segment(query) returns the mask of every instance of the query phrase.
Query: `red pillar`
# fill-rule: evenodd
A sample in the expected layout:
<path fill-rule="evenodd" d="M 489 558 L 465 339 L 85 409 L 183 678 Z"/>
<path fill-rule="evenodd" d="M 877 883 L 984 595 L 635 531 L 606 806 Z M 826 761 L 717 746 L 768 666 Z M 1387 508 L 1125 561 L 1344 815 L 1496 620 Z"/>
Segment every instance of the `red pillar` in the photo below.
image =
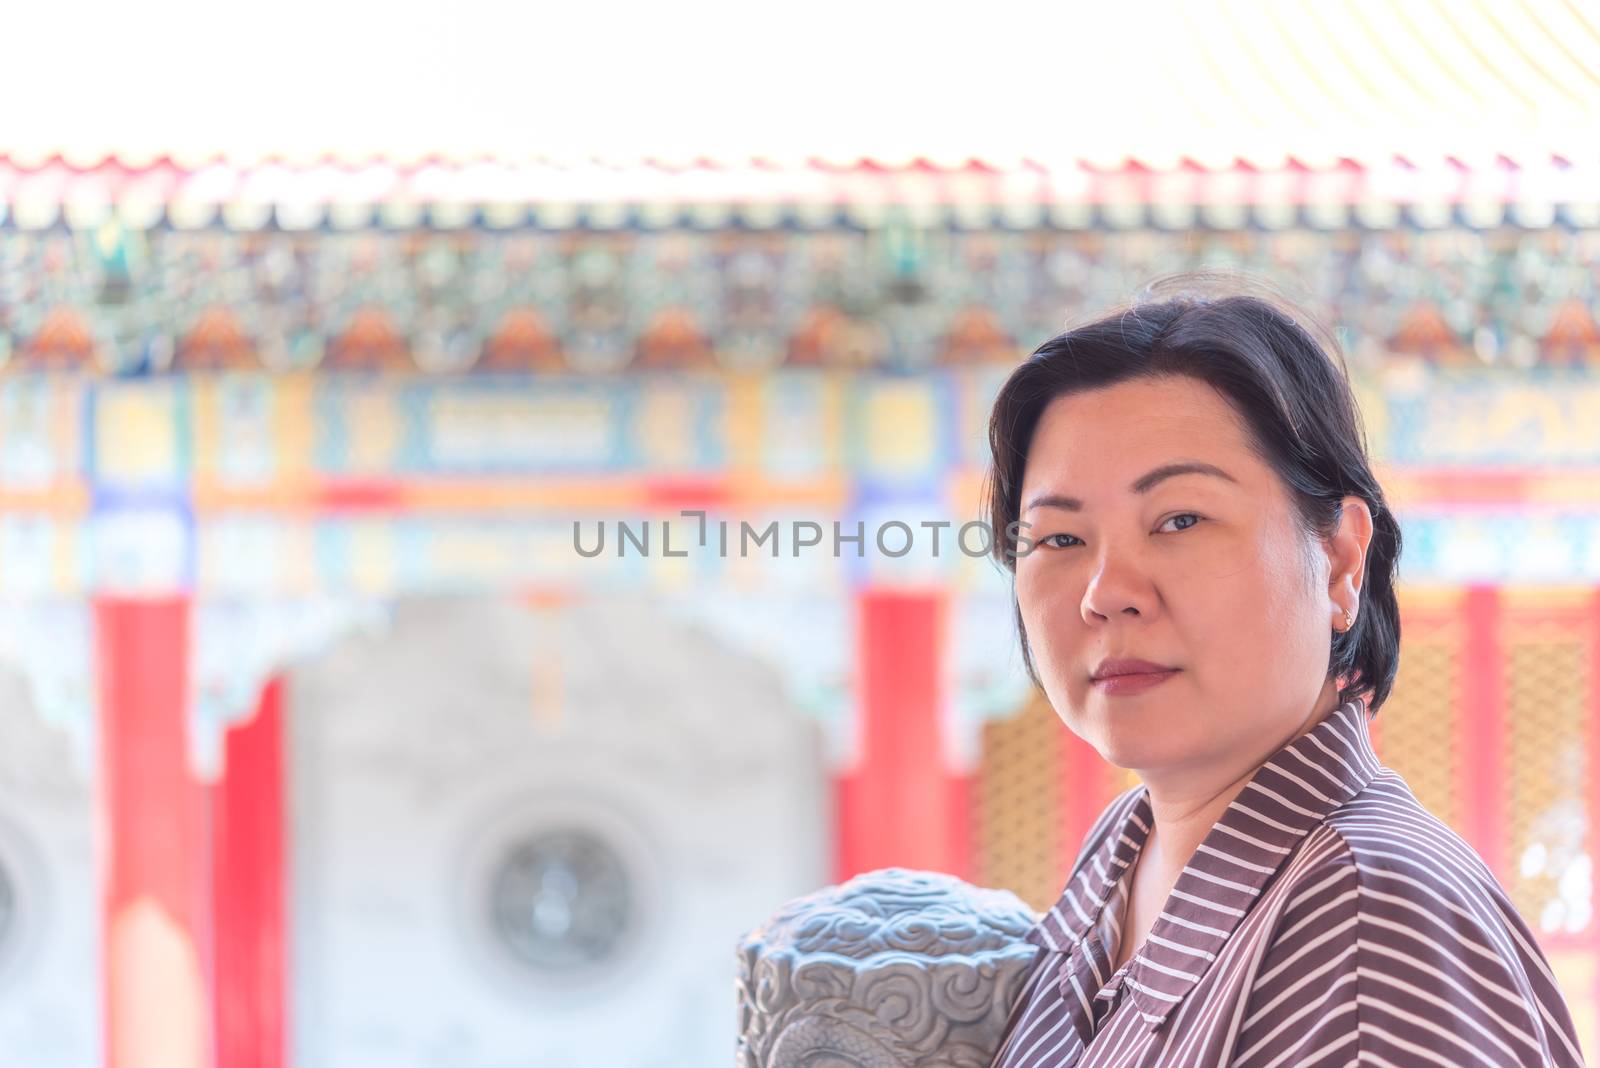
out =
<path fill-rule="evenodd" d="M 101 598 L 94 603 L 98 694 L 98 825 L 103 917 L 103 983 L 106 1062 L 110 1068 L 206 1068 L 208 1044 L 205 908 L 208 880 L 204 860 L 203 795 L 187 756 L 189 601 L 180 596 L 160 599 Z"/>
<path fill-rule="evenodd" d="M 1054 733 L 1058 739 L 1059 795 L 1059 829 L 1058 851 L 1060 880 L 1063 884 L 1070 873 L 1085 838 L 1098 816 L 1110 799 L 1112 776 L 1110 767 L 1098 751 L 1072 731 L 1063 726 Z"/>
<path fill-rule="evenodd" d="M 1589 634 L 1590 646 L 1588 679 L 1589 719 L 1586 780 L 1590 783 L 1587 800 L 1588 826 L 1584 848 L 1592 857 L 1600 843 L 1600 786 L 1595 785 L 1600 776 L 1600 585 L 1591 590 L 1589 606 Z M 1600 958 L 1600 920 L 1592 919 L 1587 928 L 1591 952 Z M 1596 1009 L 1596 1015 L 1600 1018 L 1600 979 L 1593 979 L 1589 996 Z"/>
<path fill-rule="evenodd" d="M 952 773 L 942 745 L 940 719 L 944 699 L 942 669 L 946 601 L 942 592 L 865 590 L 857 599 L 857 709 L 860 744 L 859 762 L 836 782 L 836 878 L 842 880 L 864 871 L 895 866 L 967 875 L 969 863 L 965 778 Z"/>
<path fill-rule="evenodd" d="M 1473 586 L 1466 591 L 1463 604 L 1465 630 L 1459 701 L 1457 795 L 1460 799 L 1462 834 L 1500 879 L 1506 876 L 1505 783 L 1504 750 L 1507 740 L 1505 725 L 1507 699 L 1499 627 L 1501 615 L 1498 590 L 1491 586 Z"/>
<path fill-rule="evenodd" d="M 217 1068 L 281 1068 L 285 1062 L 286 1011 L 285 896 L 286 851 L 284 805 L 283 682 L 277 677 L 265 687 L 253 718 L 230 729 L 225 739 L 223 776 L 212 789 L 212 883 L 215 983 L 214 1018 L 217 1043 Z"/>

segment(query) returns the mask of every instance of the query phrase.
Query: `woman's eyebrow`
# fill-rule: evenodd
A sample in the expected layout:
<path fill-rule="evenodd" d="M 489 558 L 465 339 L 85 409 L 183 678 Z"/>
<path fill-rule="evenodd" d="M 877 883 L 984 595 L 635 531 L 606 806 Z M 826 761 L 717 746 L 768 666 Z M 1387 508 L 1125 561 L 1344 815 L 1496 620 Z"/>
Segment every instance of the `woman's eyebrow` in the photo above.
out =
<path fill-rule="evenodd" d="M 1133 492 L 1141 494 L 1149 492 L 1153 487 L 1166 479 L 1184 474 L 1203 474 L 1221 478 L 1237 484 L 1237 480 L 1227 472 L 1209 463 L 1194 461 L 1165 464 L 1156 468 L 1137 479 L 1130 487 Z M 1025 508 L 1025 512 L 1040 507 L 1052 507 L 1070 511 L 1081 511 L 1084 507 L 1081 499 L 1050 493 L 1043 493 L 1034 497 Z"/>

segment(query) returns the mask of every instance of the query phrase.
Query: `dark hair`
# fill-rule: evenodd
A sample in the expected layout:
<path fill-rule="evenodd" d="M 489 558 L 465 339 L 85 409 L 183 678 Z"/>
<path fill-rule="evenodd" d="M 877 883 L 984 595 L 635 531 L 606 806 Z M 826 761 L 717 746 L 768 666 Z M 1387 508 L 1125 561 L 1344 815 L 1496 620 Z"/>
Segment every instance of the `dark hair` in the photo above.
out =
<path fill-rule="evenodd" d="M 1334 632 L 1327 679 L 1344 678 L 1340 702 L 1366 692 L 1369 714 L 1375 714 L 1390 692 L 1398 668 L 1400 627 L 1395 581 L 1402 542 L 1399 526 L 1369 465 L 1365 436 L 1341 353 L 1332 337 L 1265 284 L 1231 275 L 1204 273 L 1174 276 L 1154 284 L 1132 305 L 1043 342 L 1007 379 L 994 402 L 989 427 L 991 465 L 985 489 L 994 558 L 1015 575 L 1022 475 L 1035 429 L 1045 407 L 1056 397 L 1137 379 L 1185 376 L 1210 384 L 1232 404 L 1247 425 L 1251 447 L 1288 487 L 1305 534 L 1326 539 L 1337 529 L 1343 496 L 1354 495 L 1368 503 L 1374 524 L 1356 621 L 1348 632 Z M 1040 685 L 1013 585 L 1013 611 L 1029 680 Z"/>

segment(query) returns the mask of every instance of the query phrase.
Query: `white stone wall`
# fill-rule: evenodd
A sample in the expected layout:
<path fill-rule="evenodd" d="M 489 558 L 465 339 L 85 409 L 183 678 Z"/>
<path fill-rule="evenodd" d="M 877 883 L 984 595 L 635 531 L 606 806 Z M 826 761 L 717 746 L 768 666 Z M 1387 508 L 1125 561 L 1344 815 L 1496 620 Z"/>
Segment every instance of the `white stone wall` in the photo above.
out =
<path fill-rule="evenodd" d="M 15 897 L 10 918 L 0 931 L 0 1063 L 17 1068 L 98 1068 L 101 1061 L 101 976 L 98 950 L 100 929 L 92 837 L 92 789 L 82 762 L 73 758 L 72 741 L 62 728 L 44 722 L 20 673 L 8 666 L 0 669 L 0 861 Z"/>
<path fill-rule="evenodd" d="M 777 672 L 640 600 L 591 601 L 540 611 L 509 602 L 430 600 L 400 604 L 387 634 L 354 637 L 289 674 L 293 1068 L 501 1068 L 670 1068 L 731 1063 L 735 1038 L 735 948 L 740 937 L 782 902 L 827 882 L 830 816 L 820 734 L 815 724 L 789 707 Z M 632 927 L 607 964 L 541 979 L 489 933 L 488 884 L 498 858 L 522 834 L 555 827 L 586 827 L 616 850 L 635 892 Z"/>

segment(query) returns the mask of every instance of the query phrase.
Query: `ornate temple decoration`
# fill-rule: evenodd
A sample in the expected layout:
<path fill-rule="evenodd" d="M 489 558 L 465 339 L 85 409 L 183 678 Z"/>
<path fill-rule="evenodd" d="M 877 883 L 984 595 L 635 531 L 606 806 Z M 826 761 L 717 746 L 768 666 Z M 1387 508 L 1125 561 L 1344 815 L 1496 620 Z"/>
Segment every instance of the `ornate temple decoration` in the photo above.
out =
<path fill-rule="evenodd" d="M 503 947 L 522 965 L 549 975 L 604 964 L 633 932 L 631 897 L 640 890 L 630 884 L 625 862 L 603 838 L 584 829 L 548 830 L 519 843 L 504 856 L 493 877 L 489 906 L 491 926 Z"/>
<path fill-rule="evenodd" d="M 1151 277 L 1204 264 L 1301 279 L 1311 310 L 1338 324 L 1355 359 L 1372 367 L 1394 353 L 1447 365 L 1568 366 L 1600 363 L 1596 307 L 1600 230 L 1589 169 L 1562 160 L 1505 162 L 1480 170 L 1395 160 L 1333 166 L 1124 168 L 960 165 L 795 170 L 712 168 L 720 200 L 707 201 L 691 176 L 639 167 L 636 177 L 587 187 L 559 166 L 227 168 L 23 166 L 0 158 L 0 362 L 39 369 L 84 368 L 122 375 L 224 369 L 464 372 L 713 369 L 750 372 L 813 365 L 917 371 L 933 365 L 1013 361 L 1074 317 L 1118 303 Z"/>

